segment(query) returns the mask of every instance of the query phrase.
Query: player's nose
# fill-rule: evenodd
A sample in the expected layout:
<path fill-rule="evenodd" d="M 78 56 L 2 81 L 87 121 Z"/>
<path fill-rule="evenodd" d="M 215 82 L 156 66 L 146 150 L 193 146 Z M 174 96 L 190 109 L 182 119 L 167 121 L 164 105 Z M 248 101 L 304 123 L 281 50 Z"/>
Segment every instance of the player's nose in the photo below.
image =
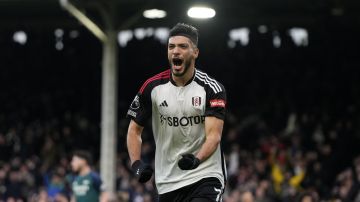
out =
<path fill-rule="evenodd" d="M 180 48 L 176 46 L 175 46 L 173 50 L 173 54 L 180 54 Z"/>

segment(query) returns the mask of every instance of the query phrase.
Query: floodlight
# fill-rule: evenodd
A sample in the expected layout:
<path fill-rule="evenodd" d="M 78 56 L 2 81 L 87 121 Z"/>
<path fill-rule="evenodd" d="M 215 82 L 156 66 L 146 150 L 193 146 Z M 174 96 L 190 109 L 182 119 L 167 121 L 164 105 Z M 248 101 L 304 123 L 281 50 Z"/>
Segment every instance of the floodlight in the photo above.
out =
<path fill-rule="evenodd" d="M 157 9 L 148 9 L 150 10 L 146 10 L 143 12 L 143 16 L 146 18 L 153 19 L 163 18 L 166 17 L 166 13 L 167 15 L 166 11 Z"/>
<path fill-rule="evenodd" d="M 205 7 L 195 6 L 196 7 L 192 7 L 188 10 L 187 15 L 192 18 L 196 18 L 203 19 L 212 18 L 214 17 L 216 13 L 214 9 L 209 7 Z"/>
<path fill-rule="evenodd" d="M 22 45 L 26 44 L 27 40 L 27 34 L 23 31 L 17 31 L 13 34 L 13 38 L 14 42 L 18 43 Z"/>

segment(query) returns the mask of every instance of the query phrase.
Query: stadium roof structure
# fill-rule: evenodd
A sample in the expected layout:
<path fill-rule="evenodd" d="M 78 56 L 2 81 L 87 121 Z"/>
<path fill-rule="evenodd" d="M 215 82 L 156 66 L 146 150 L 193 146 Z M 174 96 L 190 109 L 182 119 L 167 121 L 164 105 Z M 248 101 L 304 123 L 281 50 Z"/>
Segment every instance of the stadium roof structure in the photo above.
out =
<path fill-rule="evenodd" d="M 179 21 L 189 22 L 195 20 L 189 18 L 186 14 L 187 9 L 194 5 L 208 5 L 214 7 L 217 13 L 215 18 L 210 20 L 215 21 L 217 26 L 233 27 L 240 24 L 247 25 L 267 24 L 294 25 L 306 25 L 334 18 L 346 21 L 350 19 L 360 22 L 360 1 L 356 0 L 279 0 L 212 0 L 202 1 L 186 0 L 177 1 L 167 0 L 68 0 L 83 11 L 94 21 L 101 26 L 104 25 L 99 8 L 114 11 L 115 24 L 119 30 L 126 25 L 131 27 L 148 26 L 170 26 Z M 35 29 L 39 29 L 56 27 L 75 28 L 82 25 L 73 17 L 60 6 L 59 0 L 0 0 L 0 23 L 2 28 L 17 28 L 21 27 Z M 161 9 L 167 11 L 167 17 L 160 19 L 147 19 L 141 15 L 144 10 L 153 8 Z M 205 23 L 209 21 L 196 20 L 196 23 Z"/>

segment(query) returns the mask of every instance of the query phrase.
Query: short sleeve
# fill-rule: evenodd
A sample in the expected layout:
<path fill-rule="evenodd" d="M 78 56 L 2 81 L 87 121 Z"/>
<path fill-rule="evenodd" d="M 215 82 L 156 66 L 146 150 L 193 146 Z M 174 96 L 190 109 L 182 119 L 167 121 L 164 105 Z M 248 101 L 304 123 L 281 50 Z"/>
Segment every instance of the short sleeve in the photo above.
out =
<path fill-rule="evenodd" d="M 127 113 L 127 117 L 132 119 L 133 120 L 138 124 L 142 126 L 144 126 L 146 122 L 151 116 L 152 110 L 152 106 L 151 93 L 153 88 L 159 84 L 168 82 L 170 77 L 170 71 L 169 69 L 167 70 L 162 72 L 146 80 L 135 97 L 131 104 Z"/>
<path fill-rule="evenodd" d="M 220 84 L 218 83 L 221 90 L 214 91 L 212 88 L 209 88 L 205 91 L 207 91 L 207 96 L 206 94 L 207 100 L 205 112 L 205 116 L 213 116 L 223 120 L 225 119 L 226 111 L 226 107 L 227 101 L 225 88 Z"/>
<path fill-rule="evenodd" d="M 127 117 L 132 119 L 133 120 L 138 124 L 142 126 L 144 126 L 147 120 L 150 118 L 151 114 L 152 107 L 151 102 L 151 96 L 147 89 L 146 89 L 142 92 L 138 92 L 131 104 L 129 108 L 127 113 Z"/>
<path fill-rule="evenodd" d="M 105 191 L 105 188 L 103 183 L 100 177 L 97 173 L 92 173 L 92 175 L 93 187 L 97 192 L 101 192 Z"/>

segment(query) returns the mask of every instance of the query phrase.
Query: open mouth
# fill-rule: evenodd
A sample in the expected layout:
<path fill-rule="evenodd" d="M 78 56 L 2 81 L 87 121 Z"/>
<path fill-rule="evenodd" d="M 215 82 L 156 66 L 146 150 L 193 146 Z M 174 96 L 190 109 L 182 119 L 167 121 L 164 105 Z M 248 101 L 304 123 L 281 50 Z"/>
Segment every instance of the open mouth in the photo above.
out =
<path fill-rule="evenodd" d="M 183 61 L 182 59 L 178 58 L 174 58 L 172 59 L 173 65 L 178 67 L 182 65 Z"/>

